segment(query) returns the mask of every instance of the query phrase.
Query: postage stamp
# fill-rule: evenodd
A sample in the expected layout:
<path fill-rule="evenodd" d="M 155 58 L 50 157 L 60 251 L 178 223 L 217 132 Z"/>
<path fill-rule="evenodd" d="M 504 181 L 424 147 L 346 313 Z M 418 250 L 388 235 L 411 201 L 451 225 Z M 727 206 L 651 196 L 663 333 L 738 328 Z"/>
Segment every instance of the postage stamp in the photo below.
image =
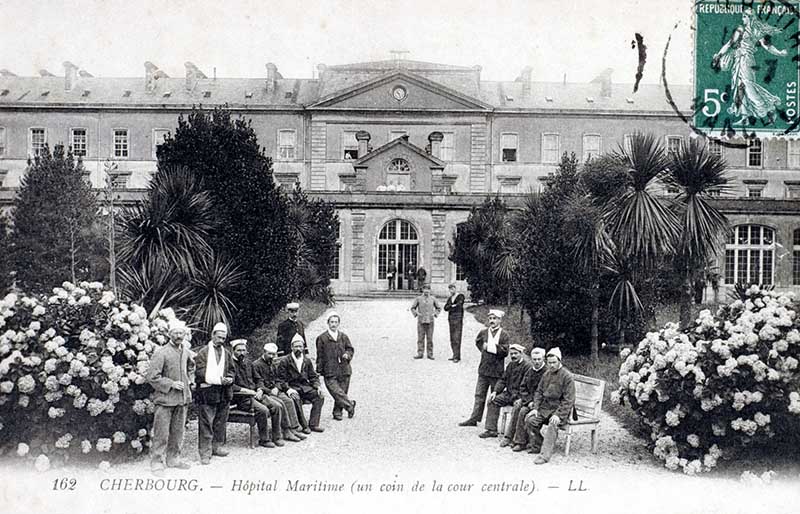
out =
<path fill-rule="evenodd" d="M 797 137 L 800 133 L 798 90 L 800 79 L 800 0 L 696 0 L 695 5 L 694 124 L 697 129 L 712 137 L 743 135 L 751 137 L 772 136 Z"/>

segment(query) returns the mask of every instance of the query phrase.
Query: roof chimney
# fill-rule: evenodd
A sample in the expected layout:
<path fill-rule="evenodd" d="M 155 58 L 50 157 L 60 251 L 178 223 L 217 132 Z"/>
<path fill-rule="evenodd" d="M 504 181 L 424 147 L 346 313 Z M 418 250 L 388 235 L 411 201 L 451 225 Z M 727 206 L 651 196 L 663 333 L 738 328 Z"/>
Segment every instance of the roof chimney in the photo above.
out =
<path fill-rule="evenodd" d="M 593 83 L 600 83 L 600 91 L 601 97 L 608 98 L 612 97 L 612 78 L 613 68 L 606 68 L 602 73 L 590 82 Z"/>
<path fill-rule="evenodd" d="M 528 97 L 530 94 L 532 75 L 532 66 L 525 66 L 521 71 L 519 77 L 515 80 L 522 83 L 522 89 L 523 97 Z"/>
<path fill-rule="evenodd" d="M 441 132 L 436 131 L 429 134 L 428 138 L 430 145 L 431 155 L 436 158 L 441 158 L 441 144 L 443 140 L 444 136 Z"/>
<path fill-rule="evenodd" d="M 321 63 L 317 65 L 318 79 L 322 80 L 323 79 L 323 75 L 326 71 L 328 66 L 323 63 Z"/>
<path fill-rule="evenodd" d="M 365 156 L 369 151 L 369 142 L 371 138 L 369 132 L 361 130 L 356 133 L 355 137 L 358 143 L 358 158 Z"/>
<path fill-rule="evenodd" d="M 43 77 L 55 77 L 55 75 L 45 69 L 40 69 L 39 72 L 40 76 Z"/>
<path fill-rule="evenodd" d="M 75 86 L 77 81 L 78 75 L 78 67 L 69 61 L 64 61 L 63 65 L 65 72 L 65 91 L 71 91 Z"/>
<path fill-rule="evenodd" d="M 16 77 L 17 75 L 7 69 L 0 69 L 0 76 L 5 77 Z"/>
<path fill-rule="evenodd" d="M 203 79 L 207 78 L 205 74 L 194 64 L 188 61 L 184 63 L 185 69 L 185 85 L 187 90 L 193 89 L 198 79 Z"/>
<path fill-rule="evenodd" d="M 266 63 L 266 90 L 267 94 L 271 94 L 275 91 L 277 79 L 279 75 L 277 71 L 277 66 L 273 63 Z"/>
<path fill-rule="evenodd" d="M 145 70 L 145 85 L 146 91 L 150 92 L 154 91 L 155 87 L 155 79 L 154 74 L 158 71 L 158 67 L 150 61 L 146 61 L 144 64 Z"/>

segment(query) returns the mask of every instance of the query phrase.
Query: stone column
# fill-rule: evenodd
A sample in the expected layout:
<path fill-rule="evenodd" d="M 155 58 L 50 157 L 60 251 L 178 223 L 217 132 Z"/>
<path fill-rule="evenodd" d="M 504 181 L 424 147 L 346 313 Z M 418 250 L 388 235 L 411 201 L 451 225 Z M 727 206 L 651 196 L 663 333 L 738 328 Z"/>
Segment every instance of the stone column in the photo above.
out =
<path fill-rule="evenodd" d="M 361 282 L 365 281 L 365 263 L 366 259 L 365 236 L 364 232 L 365 228 L 366 214 L 365 210 L 353 210 L 351 217 L 351 243 L 352 247 L 351 260 L 351 282 Z"/>

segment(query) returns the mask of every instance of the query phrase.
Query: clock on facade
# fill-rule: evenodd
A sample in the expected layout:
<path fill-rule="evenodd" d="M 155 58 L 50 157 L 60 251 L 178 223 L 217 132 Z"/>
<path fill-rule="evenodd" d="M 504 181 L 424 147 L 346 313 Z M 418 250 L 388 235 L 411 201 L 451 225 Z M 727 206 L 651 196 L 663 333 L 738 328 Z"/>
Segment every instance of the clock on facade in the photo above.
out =
<path fill-rule="evenodd" d="M 397 101 L 401 101 L 405 99 L 407 95 L 407 91 L 404 86 L 400 86 L 399 85 L 394 87 L 392 91 L 392 95 Z"/>

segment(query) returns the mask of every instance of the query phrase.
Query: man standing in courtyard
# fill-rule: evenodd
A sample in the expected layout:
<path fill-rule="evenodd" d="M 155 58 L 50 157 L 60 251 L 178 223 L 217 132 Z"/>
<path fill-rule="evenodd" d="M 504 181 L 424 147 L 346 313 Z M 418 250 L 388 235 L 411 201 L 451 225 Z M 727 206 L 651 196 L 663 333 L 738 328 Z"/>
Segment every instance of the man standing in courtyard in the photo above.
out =
<path fill-rule="evenodd" d="M 573 410 L 575 401 L 575 386 L 572 374 L 561 363 L 561 352 L 557 347 L 549 350 L 546 357 L 547 368 L 540 381 L 535 394 L 531 410 L 526 417 L 525 422 L 529 435 L 531 447 L 530 453 L 539 453 L 533 463 L 542 464 L 548 462 L 553 452 L 559 425 L 567 422 Z M 541 429 L 546 424 L 546 436 L 541 435 Z"/>
<path fill-rule="evenodd" d="M 524 356 L 525 347 L 519 344 L 512 344 L 509 348 L 510 361 L 506 367 L 502 378 L 497 381 L 489 398 L 485 427 L 485 431 L 478 436 L 482 438 L 493 438 L 498 436 L 497 426 L 501 407 L 512 406 L 520 397 L 521 386 L 523 378 L 530 366 L 529 362 Z"/>
<path fill-rule="evenodd" d="M 444 306 L 444 310 L 448 312 L 449 333 L 452 352 L 452 357 L 447 359 L 456 363 L 460 362 L 461 354 L 461 344 L 464 308 L 463 307 L 465 299 L 463 294 L 457 293 L 455 284 L 449 284 L 448 289 L 450 294 Z"/>
<path fill-rule="evenodd" d="M 423 351 L 427 348 L 427 358 L 433 360 L 433 342 L 434 320 L 441 312 L 441 308 L 436 299 L 430 295 L 430 287 L 426 285 L 422 289 L 422 294 L 415 299 L 411 307 L 411 311 L 413 315 L 417 320 L 417 353 L 415 359 L 423 359 Z"/>
<path fill-rule="evenodd" d="M 191 466 L 180 458 L 183 442 L 188 406 L 192 399 L 190 386 L 194 377 L 194 361 L 191 357 L 189 347 L 182 343 L 188 331 L 183 321 L 171 320 L 169 327 L 169 343 L 157 348 L 151 358 L 146 378 L 154 390 L 152 400 L 155 406 L 151 452 L 151 468 L 153 473 L 160 476 L 166 467 L 182 469 L 187 469 Z"/>
<path fill-rule="evenodd" d="M 408 262 L 406 267 L 405 276 L 407 283 L 407 290 L 414 290 L 414 282 L 416 275 L 416 268 L 413 261 Z"/>
<path fill-rule="evenodd" d="M 199 429 L 198 442 L 201 464 L 209 464 L 212 456 L 223 457 L 228 455 L 228 451 L 222 448 L 226 438 L 226 427 L 232 394 L 232 386 L 234 379 L 234 372 L 231 354 L 223 346 L 227 336 L 227 326 L 223 323 L 217 323 L 212 330 L 212 340 L 196 354 L 195 382 L 198 386 L 196 392 L 196 401 L 198 409 L 198 421 Z"/>
<path fill-rule="evenodd" d="M 524 450 L 528 443 L 528 434 L 525 424 L 525 419 L 533 404 L 534 395 L 537 389 L 540 380 L 546 369 L 545 364 L 545 349 L 537 347 L 532 349 L 530 359 L 530 366 L 523 377 L 520 389 L 520 398 L 514 404 L 511 419 L 506 426 L 505 436 L 500 444 L 501 448 L 513 444 L 512 451 L 517 452 Z"/>
<path fill-rule="evenodd" d="M 342 411 L 346 410 L 349 418 L 354 417 L 356 402 L 348 397 L 350 380 L 352 372 L 351 363 L 354 353 L 354 349 L 347 335 L 339 330 L 340 318 L 338 312 L 332 311 L 327 316 L 328 329 L 317 337 L 316 341 L 317 363 L 317 373 L 324 377 L 325 386 L 334 400 L 333 413 L 334 420 L 342 420 Z"/>
<path fill-rule="evenodd" d="M 427 272 L 423 266 L 420 266 L 417 270 L 416 275 L 417 283 L 419 291 L 421 292 L 425 286 L 427 282 Z"/>
<path fill-rule="evenodd" d="M 291 342 L 296 333 L 300 335 L 304 344 L 304 353 L 308 353 L 304 324 L 298 319 L 298 315 L 300 304 L 296 302 L 290 302 L 286 306 L 288 317 L 277 326 L 276 342 L 278 349 L 278 356 L 284 356 L 291 353 Z"/>
<path fill-rule="evenodd" d="M 304 342 L 298 333 L 291 342 L 291 353 L 280 360 L 278 367 L 278 375 L 288 386 L 287 392 L 288 396 L 298 395 L 304 403 L 311 403 L 312 407 L 309 419 L 309 430 L 315 432 L 324 432 L 323 428 L 319 426 L 324 397 L 321 392 L 319 376 L 315 370 L 312 362 L 303 352 Z"/>
<path fill-rule="evenodd" d="M 388 281 L 388 290 L 390 291 L 395 290 L 395 282 L 397 273 L 397 269 L 395 265 L 393 260 L 389 260 L 386 274 Z"/>
<path fill-rule="evenodd" d="M 498 380 L 504 375 L 504 361 L 509 349 L 509 337 L 500 326 L 504 312 L 497 309 L 490 309 L 488 316 L 488 327 L 481 330 L 476 337 L 476 345 L 481 353 L 481 358 L 478 370 L 478 377 L 475 390 L 473 411 L 469 418 L 461 422 L 458 426 L 475 426 L 482 420 L 487 395 L 489 390 L 494 387 Z"/>

